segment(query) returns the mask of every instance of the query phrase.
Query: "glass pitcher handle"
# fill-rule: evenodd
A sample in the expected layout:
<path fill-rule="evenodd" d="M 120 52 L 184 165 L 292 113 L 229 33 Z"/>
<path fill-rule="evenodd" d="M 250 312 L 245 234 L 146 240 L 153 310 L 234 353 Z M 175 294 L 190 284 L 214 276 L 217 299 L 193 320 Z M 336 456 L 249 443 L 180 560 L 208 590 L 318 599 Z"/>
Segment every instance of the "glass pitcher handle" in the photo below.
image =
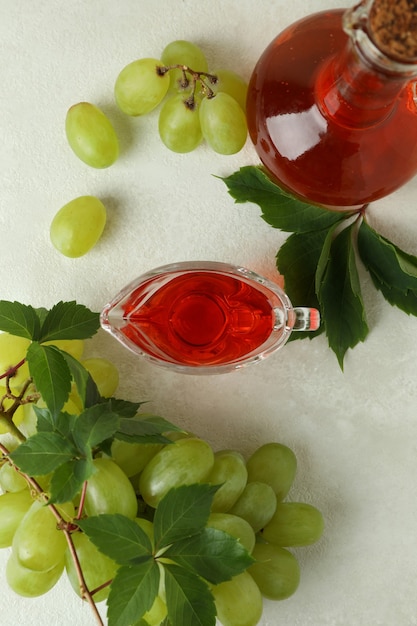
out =
<path fill-rule="evenodd" d="M 294 325 L 292 329 L 294 331 L 316 331 L 320 326 L 320 314 L 318 310 L 314 308 L 304 307 L 294 307 L 295 320 Z"/>

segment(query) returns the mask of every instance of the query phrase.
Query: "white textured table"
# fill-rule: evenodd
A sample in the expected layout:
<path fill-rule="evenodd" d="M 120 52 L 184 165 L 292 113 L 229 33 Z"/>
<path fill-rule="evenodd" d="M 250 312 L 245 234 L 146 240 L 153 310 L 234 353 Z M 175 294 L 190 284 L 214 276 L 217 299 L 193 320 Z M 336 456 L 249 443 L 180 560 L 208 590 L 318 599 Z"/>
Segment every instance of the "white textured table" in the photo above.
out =
<path fill-rule="evenodd" d="M 262 222 L 257 205 L 234 205 L 222 182 L 212 175 L 228 176 L 242 165 L 258 163 L 250 142 L 238 156 L 219 157 L 203 146 L 189 156 L 170 153 L 158 139 L 157 114 L 141 119 L 126 119 L 114 109 L 113 85 L 120 68 L 137 57 L 158 56 L 167 42 L 184 37 L 203 46 L 212 67 L 225 66 L 248 78 L 258 56 L 274 36 L 294 19 L 322 9 L 345 6 L 339 0 L 211 0 L 36 0 L 0 0 L 1 93 L 0 108 L 0 297 L 48 307 L 60 300 L 74 299 L 97 311 L 128 281 L 152 267 L 175 261 L 205 259 L 243 264 L 273 278 L 275 253 L 285 237 Z M 293 343 L 261 364 L 233 374 L 211 377 L 190 377 L 158 369 L 129 354 L 103 332 L 89 344 L 89 353 L 111 357 L 122 373 L 119 395 L 135 400 L 149 400 L 151 409 L 207 438 L 216 447 L 233 447 L 247 454 L 263 441 L 278 440 L 292 447 L 299 458 L 299 472 L 290 497 L 312 502 L 323 511 L 326 521 L 325 535 L 317 545 L 301 550 L 302 582 L 295 596 L 281 603 L 266 603 L 261 626 L 411 626 L 417 623 L 416 603 L 417 503 L 415 496 L 417 469 L 417 321 L 386 304 L 365 278 L 364 296 L 371 331 L 366 341 L 348 353 L 343 374 L 323 338 Z M 108 170 L 91 170 L 74 157 L 64 138 L 64 119 L 68 106 L 83 99 L 94 102 L 113 118 L 124 149 L 120 160 Z M 94 623 L 89 608 L 76 598 L 64 577 L 50 594 L 35 600 L 22 600 L 5 587 L 4 570 L 7 550 L 0 551 L 0 620 L 2 625 L 87 626 Z M 96 194 L 107 204 L 109 219 L 103 239 L 91 253 L 74 261 L 58 255 L 49 242 L 49 224 L 57 209 L 77 195 Z M 417 254 L 417 183 L 414 179 L 407 187 L 372 208 L 375 224 L 407 251 Z"/>

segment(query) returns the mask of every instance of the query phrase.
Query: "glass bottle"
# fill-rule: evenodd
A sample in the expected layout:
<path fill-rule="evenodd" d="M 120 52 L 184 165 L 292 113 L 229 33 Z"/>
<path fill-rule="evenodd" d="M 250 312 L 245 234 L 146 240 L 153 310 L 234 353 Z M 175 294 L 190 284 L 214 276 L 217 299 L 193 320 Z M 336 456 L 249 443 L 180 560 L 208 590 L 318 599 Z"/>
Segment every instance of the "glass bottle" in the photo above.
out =
<path fill-rule="evenodd" d="M 389 194 L 407 182 L 417 171 L 417 96 L 416 92 L 417 58 L 407 58 L 383 49 L 372 30 L 371 17 L 378 0 L 365 0 L 351 9 L 322 11 L 300 20 L 288 28 L 267 47 L 254 69 L 249 85 L 247 108 L 249 132 L 260 159 L 273 178 L 282 188 L 307 201 L 333 208 L 355 209 Z"/>

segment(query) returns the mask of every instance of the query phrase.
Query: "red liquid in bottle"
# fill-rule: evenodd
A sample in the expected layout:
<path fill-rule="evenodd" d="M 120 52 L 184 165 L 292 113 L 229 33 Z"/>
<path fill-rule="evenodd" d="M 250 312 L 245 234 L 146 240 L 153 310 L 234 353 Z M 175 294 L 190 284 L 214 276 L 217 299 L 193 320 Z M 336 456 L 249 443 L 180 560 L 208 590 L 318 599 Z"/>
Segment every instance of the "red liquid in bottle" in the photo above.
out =
<path fill-rule="evenodd" d="M 133 343 L 145 352 L 160 359 L 185 365 L 212 365 L 232 362 L 252 352 L 267 340 L 274 328 L 275 314 L 267 294 L 244 281 L 234 277 L 214 272 L 193 271 L 169 277 L 161 285 L 159 276 L 150 279 L 138 287 L 123 303 L 123 324 L 119 326 L 120 331 Z"/>
<path fill-rule="evenodd" d="M 281 187 L 307 201 L 328 206 L 341 207 L 357 207 L 387 195 L 408 181 L 417 172 L 417 113 L 415 97 L 415 86 L 402 76 L 398 77 L 374 69 L 360 58 L 342 27 L 343 9 L 319 13 L 299 21 L 276 38 L 265 51 L 257 63 L 250 81 L 247 102 L 247 112 L 249 131 L 260 159 Z"/>

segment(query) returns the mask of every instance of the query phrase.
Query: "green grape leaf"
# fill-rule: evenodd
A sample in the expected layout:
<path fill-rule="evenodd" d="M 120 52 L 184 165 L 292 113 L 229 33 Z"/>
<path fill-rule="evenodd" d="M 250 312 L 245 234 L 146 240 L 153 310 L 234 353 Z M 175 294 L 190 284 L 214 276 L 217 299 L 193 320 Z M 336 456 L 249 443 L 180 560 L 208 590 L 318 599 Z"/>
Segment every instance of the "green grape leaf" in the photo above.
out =
<path fill-rule="evenodd" d="M 41 432 L 35 434 L 22 443 L 12 452 L 10 456 L 13 462 L 25 473 L 31 475 L 40 475 L 47 474 L 54 471 L 58 467 L 76 456 L 77 452 L 69 441 L 58 433 L 52 432 Z"/>
<path fill-rule="evenodd" d="M 87 408 L 76 418 L 72 432 L 72 436 L 78 448 L 81 452 L 96 446 L 105 440 L 113 436 L 119 426 L 119 418 L 117 414 L 112 411 L 110 402 L 106 402 Z"/>
<path fill-rule="evenodd" d="M 409 291 L 413 291 L 417 293 L 417 257 L 406 253 L 397 246 L 379 234 L 364 220 L 360 227 L 358 235 L 358 249 L 360 257 L 365 266 L 376 278 L 379 282 L 396 291 L 405 294 Z"/>
<path fill-rule="evenodd" d="M 152 558 L 152 545 L 148 536 L 145 532 L 135 521 L 131 520 L 125 516 L 117 514 L 100 514 L 102 515 L 88 517 L 79 521 L 79 525 L 98 549 L 117 563 L 121 565 L 136 565 L 147 561 Z"/>
<path fill-rule="evenodd" d="M 55 420 L 48 408 L 43 408 L 33 405 L 32 407 L 35 413 L 37 420 L 37 432 L 54 432 L 56 428 L 55 425 Z"/>
<path fill-rule="evenodd" d="M 40 329 L 40 319 L 36 310 L 32 306 L 23 304 L 15 301 L 14 302 L 2 300 L 0 302 L 0 330 L 18 336 L 33 340 L 38 340 Z"/>
<path fill-rule="evenodd" d="M 155 512 L 154 521 L 154 527 L 155 545 L 158 550 L 176 541 L 182 540 L 202 531 L 206 524 L 209 516 L 214 495 L 219 487 L 207 484 L 182 485 L 169 490 L 159 503 Z"/>
<path fill-rule="evenodd" d="M 370 275 L 375 286 L 381 292 L 384 297 L 392 306 L 396 306 L 401 310 L 409 315 L 417 316 L 417 292 L 409 290 L 405 293 L 401 290 L 391 287 L 380 281 L 378 277 L 370 270 Z"/>
<path fill-rule="evenodd" d="M 62 350 L 59 350 L 64 357 L 76 386 L 79 395 L 85 408 L 98 404 L 102 400 L 96 384 L 90 374 L 82 364 L 78 360 L 68 353 Z"/>
<path fill-rule="evenodd" d="M 74 499 L 81 490 L 84 482 L 90 477 L 94 470 L 93 459 L 89 458 L 73 459 L 66 462 L 59 466 L 53 473 L 49 486 L 50 495 L 49 502 L 53 504 L 65 503 Z"/>
<path fill-rule="evenodd" d="M 163 434 L 170 431 L 180 431 L 180 429 L 163 418 L 158 416 L 150 415 L 139 415 L 132 418 L 121 417 L 119 428 L 115 436 L 118 439 L 141 443 L 161 443 L 168 444 L 173 442 Z"/>
<path fill-rule="evenodd" d="M 263 219 L 272 226 L 287 232 L 301 233 L 324 229 L 347 218 L 351 213 L 331 211 L 319 206 L 312 205 L 297 199 L 287 193 L 271 180 L 262 168 L 257 166 L 245 166 L 230 176 L 222 179 L 228 187 L 229 194 L 234 198 L 236 203 L 252 202 L 260 206 Z"/>
<path fill-rule="evenodd" d="M 66 361 L 60 350 L 51 345 L 49 346 L 42 345 L 37 342 L 30 343 L 27 353 L 27 358 L 30 374 L 33 379 L 37 389 L 41 395 L 47 406 L 53 414 L 58 413 L 62 408 L 68 398 L 71 388 L 71 373 Z"/>
<path fill-rule="evenodd" d="M 225 581 L 242 572 L 255 561 L 238 540 L 222 530 L 206 527 L 200 533 L 174 543 L 164 552 L 164 557 L 169 558 L 177 564 L 193 572 L 213 584 L 218 584 Z"/>
<path fill-rule="evenodd" d="M 181 567 L 174 565 L 164 565 L 165 577 L 166 601 L 169 620 L 172 626 L 215 626 L 216 620 L 216 610 L 213 597 L 207 585 L 202 579 Z"/>
<path fill-rule="evenodd" d="M 127 418 L 131 418 L 135 416 L 140 407 L 144 402 L 133 402 L 119 399 L 111 397 L 110 399 L 112 407 L 112 410 L 116 413 L 121 417 Z"/>
<path fill-rule="evenodd" d="M 118 570 L 110 588 L 110 592 L 107 603 L 108 607 L 107 613 L 108 621 L 108 626 L 130 626 L 138 622 L 151 607 L 154 602 L 159 590 L 160 572 L 158 565 L 153 559 L 147 561 L 135 566 L 123 566 Z"/>
<path fill-rule="evenodd" d="M 329 345 L 336 355 L 340 366 L 343 371 L 344 356 L 347 350 L 366 338 L 368 331 L 358 275 L 352 238 L 352 229 L 356 224 L 352 224 L 340 232 L 332 241 L 327 255 L 327 246 L 326 251 L 327 263 L 323 263 L 320 269 L 322 277 L 318 295 L 321 309 L 324 317 Z"/>
<path fill-rule="evenodd" d="M 66 302 L 60 301 L 48 311 L 41 327 L 39 341 L 42 342 L 64 339 L 86 339 L 91 337 L 96 333 L 100 326 L 99 314 L 91 311 L 83 305 L 78 304 L 74 301 Z"/>

